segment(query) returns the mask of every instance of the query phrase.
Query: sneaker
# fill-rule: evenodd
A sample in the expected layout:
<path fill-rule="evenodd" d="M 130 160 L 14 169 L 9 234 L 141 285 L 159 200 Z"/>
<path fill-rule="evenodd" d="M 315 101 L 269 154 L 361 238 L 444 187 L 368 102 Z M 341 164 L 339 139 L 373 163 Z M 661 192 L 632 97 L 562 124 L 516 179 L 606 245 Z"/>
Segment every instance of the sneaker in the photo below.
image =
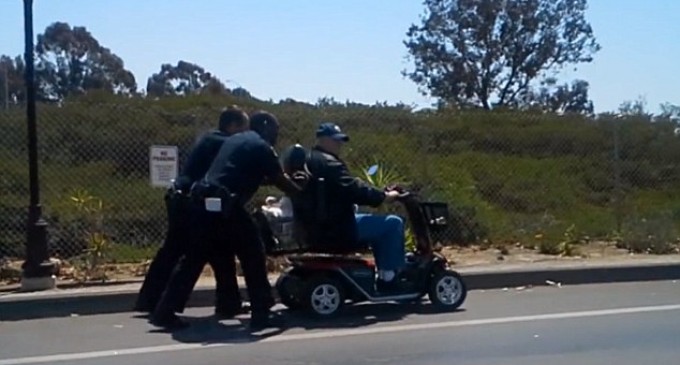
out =
<path fill-rule="evenodd" d="M 381 293 L 398 295 L 401 294 L 407 294 L 413 290 L 413 283 L 404 272 L 399 272 L 392 281 L 387 281 L 380 279 L 377 280 L 376 285 L 376 290 Z"/>
<path fill-rule="evenodd" d="M 396 278 L 390 281 L 386 281 L 381 279 L 377 280 L 376 284 L 376 288 L 379 293 L 388 294 L 396 294 L 402 292 L 403 290 L 398 279 Z"/>

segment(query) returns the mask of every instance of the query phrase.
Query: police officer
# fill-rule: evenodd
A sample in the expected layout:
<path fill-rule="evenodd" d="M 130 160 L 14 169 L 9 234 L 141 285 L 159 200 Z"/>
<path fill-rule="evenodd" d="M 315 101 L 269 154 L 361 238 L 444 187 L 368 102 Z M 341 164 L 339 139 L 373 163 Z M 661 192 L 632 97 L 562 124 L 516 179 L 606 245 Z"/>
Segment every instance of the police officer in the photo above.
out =
<path fill-rule="evenodd" d="M 190 210 L 188 193 L 193 183 L 203 177 L 222 144 L 228 136 L 247 130 L 249 126 L 249 119 L 245 112 L 236 107 L 229 107 L 222 112 L 219 118 L 218 129 L 208 132 L 194 146 L 181 173 L 166 194 L 165 201 L 168 220 L 168 228 L 164 244 L 158 251 L 151 264 L 139 293 L 135 307 L 136 311 L 151 312 L 159 301 L 173 270 L 186 250 L 190 248 Z M 221 317 L 232 317 L 243 310 L 235 273 L 234 253 L 222 252 L 219 256 L 211 257 L 208 261 L 215 274 L 216 284 L 216 294 L 215 313 Z M 174 308 L 178 312 L 183 312 L 184 305 Z"/>
<path fill-rule="evenodd" d="M 157 326 L 174 329 L 189 325 L 174 314 L 173 309 L 185 305 L 206 261 L 222 244 L 232 247 L 242 266 L 251 304 L 251 318 L 250 325 L 253 330 L 270 326 L 270 310 L 274 303 L 271 286 L 268 280 L 264 247 L 254 222 L 246 210 L 245 205 L 257 191 L 260 185 L 266 182 L 271 183 L 287 194 L 295 196 L 301 189 L 283 172 L 274 148 L 278 136 L 279 124 L 274 116 L 265 112 L 259 112 L 251 116 L 250 130 L 229 137 L 223 144 L 204 178 L 192 187 L 192 235 L 196 249 L 186 252 L 172 276 L 166 290 L 151 317 L 151 323 Z"/>

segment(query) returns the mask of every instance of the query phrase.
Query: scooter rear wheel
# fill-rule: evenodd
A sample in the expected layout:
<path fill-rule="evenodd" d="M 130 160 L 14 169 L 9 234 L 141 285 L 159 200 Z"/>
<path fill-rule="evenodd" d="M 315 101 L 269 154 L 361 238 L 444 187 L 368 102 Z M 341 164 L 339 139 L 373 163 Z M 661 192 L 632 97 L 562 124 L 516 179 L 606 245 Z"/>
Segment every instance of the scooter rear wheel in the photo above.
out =
<path fill-rule="evenodd" d="M 310 278 L 307 284 L 304 297 L 306 303 L 306 307 L 315 315 L 319 317 L 331 317 L 336 315 L 344 305 L 346 297 L 344 288 L 341 282 L 329 276 L 316 276 Z"/>
<path fill-rule="evenodd" d="M 288 309 L 293 310 L 298 310 L 303 308 L 304 306 L 298 297 L 294 295 L 295 290 L 291 290 L 291 286 L 296 285 L 301 285 L 301 279 L 287 273 L 283 273 L 277 280 L 275 287 L 279 296 L 280 302 L 285 305 Z"/>
<path fill-rule="evenodd" d="M 430 282 L 430 286 L 428 296 L 431 302 L 436 306 L 445 308 L 448 310 L 454 310 L 461 306 L 465 300 L 467 295 L 467 288 L 460 274 L 452 270 L 444 270 L 434 274 Z"/>

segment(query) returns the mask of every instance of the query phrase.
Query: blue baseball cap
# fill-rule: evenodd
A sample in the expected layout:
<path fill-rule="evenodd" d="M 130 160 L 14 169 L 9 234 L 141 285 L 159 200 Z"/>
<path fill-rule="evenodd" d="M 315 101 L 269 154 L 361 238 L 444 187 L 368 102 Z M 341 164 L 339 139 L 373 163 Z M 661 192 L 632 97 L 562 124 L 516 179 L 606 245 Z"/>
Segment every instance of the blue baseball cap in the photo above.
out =
<path fill-rule="evenodd" d="M 323 122 L 325 123 L 320 124 L 316 132 L 316 137 L 329 137 L 335 140 L 346 142 L 350 141 L 349 140 L 349 136 L 342 131 L 340 127 L 336 124 L 328 122 Z"/>

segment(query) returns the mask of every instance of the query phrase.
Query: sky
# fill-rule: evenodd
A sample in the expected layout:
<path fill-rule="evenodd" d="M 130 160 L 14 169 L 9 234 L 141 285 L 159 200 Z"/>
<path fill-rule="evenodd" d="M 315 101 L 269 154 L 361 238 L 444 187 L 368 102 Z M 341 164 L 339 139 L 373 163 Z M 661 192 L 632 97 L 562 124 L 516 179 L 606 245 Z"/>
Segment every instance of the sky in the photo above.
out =
<path fill-rule="evenodd" d="M 411 67 L 403 41 L 408 27 L 419 20 L 424 8 L 421 1 L 409 0 L 240 0 L 128 0 L 106 1 L 82 0 L 34 0 L 34 31 L 36 35 L 56 20 L 86 27 L 103 44 L 124 60 L 126 68 L 134 73 L 139 87 L 145 87 L 147 78 L 159 70 L 162 63 L 176 63 L 181 60 L 197 63 L 220 78 L 230 88 L 243 87 L 259 98 L 278 100 L 289 98 L 315 103 L 320 97 L 333 97 L 339 101 L 404 103 L 421 107 L 429 106 L 434 100 L 420 94 L 416 84 L 401 75 L 401 71 Z M 653 112 L 661 102 L 680 103 L 680 0 L 591 0 L 586 14 L 603 49 L 595 55 L 595 60 L 563 75 L 564 82 L 578 77 L 590 82 L 590 94 L 597 112 L 616 110 L 623 101 L 643 98 Z M 21 0 L 0 0 L 0 53 L 15 56 L 23 53 L 23 5 Z"/>

